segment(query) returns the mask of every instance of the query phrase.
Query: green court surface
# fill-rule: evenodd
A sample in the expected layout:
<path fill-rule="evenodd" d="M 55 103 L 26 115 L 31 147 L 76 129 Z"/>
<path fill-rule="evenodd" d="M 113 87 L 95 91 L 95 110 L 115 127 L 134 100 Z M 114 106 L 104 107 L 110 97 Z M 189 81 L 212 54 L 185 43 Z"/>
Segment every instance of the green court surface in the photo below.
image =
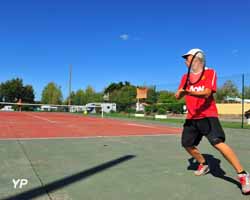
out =
<path fill-rule="evenodd" d="M 15 140 L 0 140 L 1 163 L 0 168 L 1 173 L 0 180 L 0 199 L 16 199 L 20 200 L 27 199 L 50 200 L 129 200 L 182 200 L 186 199 L 199 200 L 209 200 L 213 199 L 220 200 L 229 200 L 250 199 L 250 196 L 242 195 L 236 179 L 236 175 L 234 171 L 231 167 L 217 151 L 211 147 L 205 139 L 201 143 L 200 148 L 206 155 L 209 161 L 213 164 L 212 169 L 212 173 L 202 177 L 197 177 L 193 175 L 194 164 L 189 157 L 180 144 L 180 135 L 167 135 L 165 136 L 144 136 L 122 137 L 103 137 L 79 139 L 59 139 Z M 226 129 L 227 141 L 235 150 L 246 169 L 250 171 L 250 130 Z M 22 188 L 14 189 L 14 185 L 11 179 L 27 179 L 29 183 Z"/>

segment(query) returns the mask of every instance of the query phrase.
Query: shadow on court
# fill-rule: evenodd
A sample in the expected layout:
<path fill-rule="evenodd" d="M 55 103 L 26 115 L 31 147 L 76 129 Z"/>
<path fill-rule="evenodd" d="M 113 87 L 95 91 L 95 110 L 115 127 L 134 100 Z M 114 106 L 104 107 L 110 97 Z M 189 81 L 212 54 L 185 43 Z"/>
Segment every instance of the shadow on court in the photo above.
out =
<path fill-rule="evenodd" d="M 221 162 L 222 161 L 209 154 L 203 154 L 203 155 L 209 164 L 210 170 L 210 174 L 217 178 L 219 178 L 236 185 L 239 188 L 241 188 L 241 184 L 237 181 L 234 179 L 230 177 L 226 176 L 226 172 L 222 169 L 220 165 Z M 194 158 L 190 158 L 189 160 L 188 158 L 189 164 L 190 165 L 186 168 L 189 170 L 196 170 L 199 164 Z"/>
<path fill-rule="evenodd" d="M 12 196 L 5 198 L 1 200 L 13 200 L 30 199 L 38 197 L 47 193 L 49 197 L 49 192 L 55 191 L 59 189 L 67 186 L 73 183 L 80 181 L 89 177 L 93 175 L 101 172 L 115 166 L 124 162 L 132 159 L 136 157 L 135 155 L 125 155 L 125 156 L 109 161 L 100 165 L 94 167 L 75 174 L 55 181 L 40 187 L 37 187 L 28 191 Z"/>

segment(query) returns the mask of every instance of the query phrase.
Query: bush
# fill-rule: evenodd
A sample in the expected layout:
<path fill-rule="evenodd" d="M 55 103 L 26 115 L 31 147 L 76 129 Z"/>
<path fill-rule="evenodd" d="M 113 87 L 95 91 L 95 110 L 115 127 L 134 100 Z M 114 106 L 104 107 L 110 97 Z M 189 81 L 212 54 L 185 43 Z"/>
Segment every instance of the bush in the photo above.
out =
<path fill-rule="evenodd" d="M 158 109 L 157 106 L 158 105 L 153 104 L 155 105 L 151 105 L 145 106 L 145 112 L 147 115 L 151 114 L 156 113 Z"/>
<path fill-rule="evenodd" d="M 145 108 L 145 112 L 147 115 L 156 113 L 159 114 L 163 115 L 167 113 L 167 112 L 179 114 L 179 113 L 183 113 L 183 105 L 186 105 L 183 103 L 169 103 L 167 104 L 161 104 L 146 106 Z"/>
<path fill-rule="evenodd" d="M 157 112 L 158 114 L 163 113 L 165 114 L 166 112 L 175 113 L 183 113 L 183 107 L 184 103 L 172 103 L 168 104 L 163 104 L 157 105 Z"/>
<path fill-rule="evenodd" d="M 152 106 L 145 106 L 145 112 L 147 115 L 151 114 L 152 110 Z"/>
<path fill-rule="evenodd" d="M 135 113 L 136 111 L 136 110 L 132 108 L 128 108 L 124 111 L 127 113 Z"/>
<path fill-rule="evenodd" d="M 170 112 L 178 114 L 183 113 L 183 108 L 184 104 L 180 103 L 176 104 L 172 104 L 170 107 L 170 111 L 169 109 Z"/>
<path fill-rule="evenodd" d="M 157 112 L 159 115 L 165 115 L 166 114 L 166 110 L 163 108 L 159 108 Z"/>
<path fill-rule="evenodd" d="M 136 111 L 136 114 L 144 114 L 144 111 Z"/>
<path fill-rule="evenodd" d="M 166 114 L 167 108 L 167 106 L 163 104 L 159 105 L 157 107 L 157 114 L 162 115 Z"/>

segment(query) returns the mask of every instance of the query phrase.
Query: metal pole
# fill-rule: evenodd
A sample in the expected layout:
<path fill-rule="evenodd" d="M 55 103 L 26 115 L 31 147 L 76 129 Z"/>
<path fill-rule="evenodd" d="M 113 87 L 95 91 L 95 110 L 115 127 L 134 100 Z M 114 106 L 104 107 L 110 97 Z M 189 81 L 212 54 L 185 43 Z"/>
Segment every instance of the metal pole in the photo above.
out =
<path fill-rule="evenodd" d="M 102 118 L 104 118 L 104 112 L 103 105 L 101 105 L 101 113 L 102 111 L 101 115 L 102 113 Z"/>
<path fill-rule="evenodd" d="M 69 95 L 68 104 L 70 107 L 71 103 L 71 88 L 72 74 L 72 65 L 70 65 L 69 68 Z"/>
<path fill-rule="evenodd" d="M 244 74 L 242 74 L 242 121 L 241 128 L 245 127 L 244 126 Z"/>

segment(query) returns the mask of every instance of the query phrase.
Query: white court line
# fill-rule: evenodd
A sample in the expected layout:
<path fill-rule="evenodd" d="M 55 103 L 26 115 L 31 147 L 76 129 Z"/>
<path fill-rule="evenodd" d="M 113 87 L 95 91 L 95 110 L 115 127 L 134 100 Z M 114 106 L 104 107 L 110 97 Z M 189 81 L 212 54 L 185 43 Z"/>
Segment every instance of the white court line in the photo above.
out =
<path fill-rule="evenodd" d="M 181 135 L 177 133 L 172 133 L 170 134 L 155 134 L 149 135 L 151 134 L 143 135 L 127 135 L 107 136 L 91 136 L 73 137 L 53 137 L 31 138 L 6 138 L 0 139 L 0 141 L 12 141 L 17 140 L 21 141 L 28 140 L 61 140 L 78 139 L 87 139 L 104 138 L 119 138 L 136 137 L 154 137 L 163 136 L 167 136 L 174 135 L 172 136 L 177 136 Z"/>
<path fill-rule="evenodd" d="M 146 125 L 139 124 L 129 123 L 125 125 L 134 126 L 141 127 L 152 128 L 156 128 L 157 130 L 158 127 Z"/>
<path fill-rule="evenodd" d="M 26 113 L 23 114 L 25 114 L 34 118 L 35 118 L 46 121 L 50 123 L 58 123 L 56 121 L 50 120 L 46 118 L 35 115 L 30 114 Z"/>

